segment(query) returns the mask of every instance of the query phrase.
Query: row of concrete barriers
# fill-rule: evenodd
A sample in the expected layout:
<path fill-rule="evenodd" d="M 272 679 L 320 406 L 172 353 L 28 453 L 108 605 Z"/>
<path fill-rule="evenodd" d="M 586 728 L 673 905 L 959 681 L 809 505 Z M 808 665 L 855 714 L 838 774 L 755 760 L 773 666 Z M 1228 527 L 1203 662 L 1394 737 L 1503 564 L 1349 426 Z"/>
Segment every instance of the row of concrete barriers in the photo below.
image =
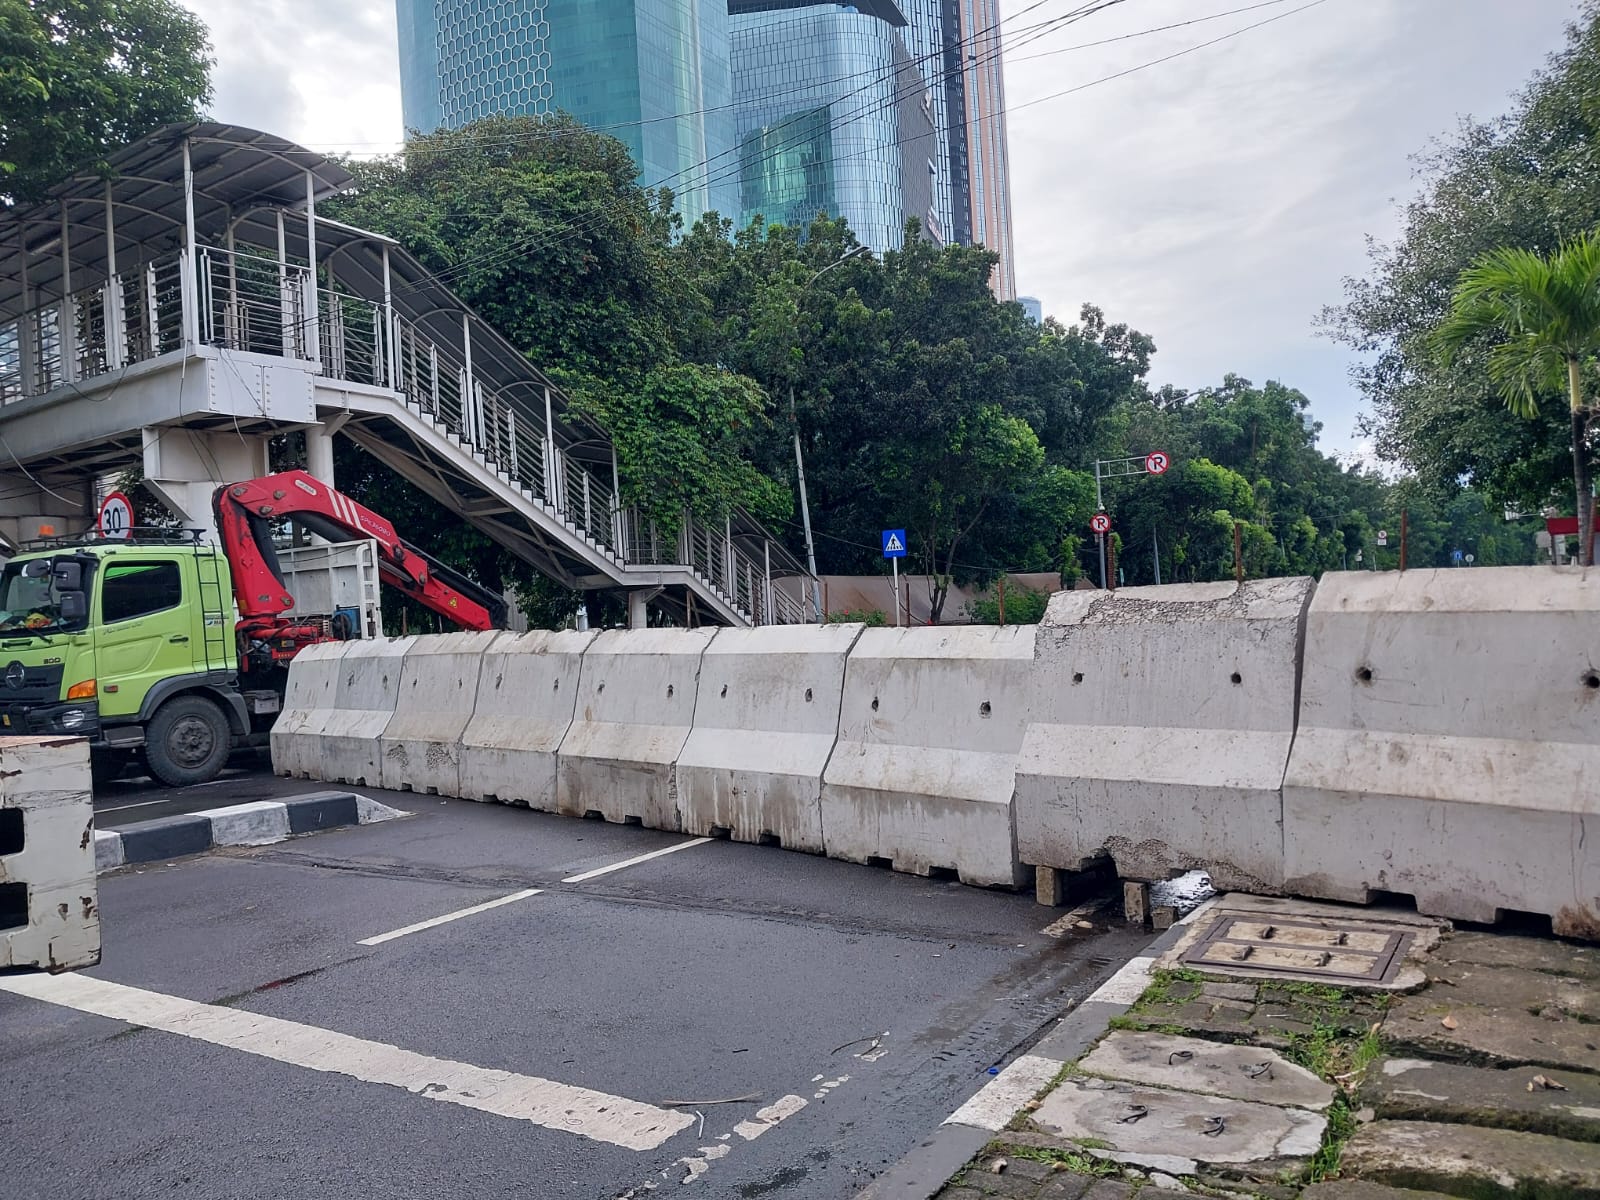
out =
<path fill-rule="evenodd" d="M 297 658 L 272 750 L 280 774 L 477 798 L 803 850 L 922 873 L 948 868 L 972 885 L 1017 886 L 1036 867 L 1043 882 L 1111 860 L 1123 879 L 1152 880 L 1205 868 L 1219 888 L 1365 902 L 1382 892 L 1412 896 L 1423 913 L 1483 922 L 1512 911 L 1546 914 L 1559 934 L 1600 937 L 1600 590 L 1583 575 L 1538 568 L 1477 568 L 1159 587 L 1056 594 L 1041 626 L 885 629 L 822 627 L 446 635 L 316 647 Z"/>

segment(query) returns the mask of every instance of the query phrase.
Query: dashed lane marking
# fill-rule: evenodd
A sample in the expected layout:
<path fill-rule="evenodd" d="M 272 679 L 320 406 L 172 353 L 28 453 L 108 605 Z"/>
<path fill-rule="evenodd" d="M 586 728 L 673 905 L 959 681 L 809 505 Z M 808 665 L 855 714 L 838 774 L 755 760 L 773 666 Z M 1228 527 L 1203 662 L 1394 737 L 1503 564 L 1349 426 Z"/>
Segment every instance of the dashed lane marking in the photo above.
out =
<path fill-rule="evenodd" d="M 565 884 L 577 884 L 640 864 L 666 855 L 697 846 L 706 844 L 715 839 L 707 838 L 695 838 L 609 865 L 564 878 L 561 882 Z"/>
<path fill-rule="evenodd" d="M 376 946 L 408 935 L 452 922 L 541 894 L 542 889 L 526 889 L 497 899 L 465 908 L 388 932 L 359 940 L 357 944 L 364 946 Z"/>
<path fill-rule="evenodd" d="M 436 1058 L 386 1044 L 237 1009 L 211 1005 L 75 974 L 0 976 L 0 990 L 84 1012 L 182 1036 L 320 1072 L 396 1087 L 430 1100 L 446 1102 L 636 1151 L 653 1150 L 696 1122 L 690 1114 L 546 1079 Z"/>

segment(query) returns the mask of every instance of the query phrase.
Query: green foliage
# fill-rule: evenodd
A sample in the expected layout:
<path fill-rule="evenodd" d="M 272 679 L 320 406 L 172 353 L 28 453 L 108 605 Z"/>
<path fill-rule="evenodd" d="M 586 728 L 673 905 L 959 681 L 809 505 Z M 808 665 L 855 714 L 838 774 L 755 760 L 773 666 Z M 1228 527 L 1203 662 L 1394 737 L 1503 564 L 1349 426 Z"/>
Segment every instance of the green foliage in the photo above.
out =
<path fill-rule="evenodd" d="M 825 623 L 834 624 L 860 623 L 872 628 L 885 627 L 888 623 L 888 616 L 882 609 L 872 609 L 868 610 L 844 610 L 827 613 Z"/>
<path fill-rule="evenodd" d="M 1004 609 L 1005 623 L 1009 625 L 1022 625 L 1037 624 L 1042 620 L 1049 601 L 1049 593 L 1025 588 L 1007 586 L 1004 590 Z M 998 585 L 970 601 L 966 607 L 967 616 L 974 624 L 999 625 L 1001 613 L 1000 593 Z"/>
<path fill-rule="evenodd" d="M 1325 1113 L 1327 1123 L 1321 1144 L 1306 1170 L 1305 1182 L 1314 1183 L 1337 1177 L 1344 1146 L 1355 1133 L 1358 1125 L 1348 1099 L 1342 1093 L 1335 1096 Z"/>
<path fill-rule="evenodd" d="M 73 169 L 95 168 L 109 151 L 170 123 L 194 119 L 210 97 L 210 50 L 202 21 L 171 0 L 0 0 L 0 201 L 33 202 Z"/>

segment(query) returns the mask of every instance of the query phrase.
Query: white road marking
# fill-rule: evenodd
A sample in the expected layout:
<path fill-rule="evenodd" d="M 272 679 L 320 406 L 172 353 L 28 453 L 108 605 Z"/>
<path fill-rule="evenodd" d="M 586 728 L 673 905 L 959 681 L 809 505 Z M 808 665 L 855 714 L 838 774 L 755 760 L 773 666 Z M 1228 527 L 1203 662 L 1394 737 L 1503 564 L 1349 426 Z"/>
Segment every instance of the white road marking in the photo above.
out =
<path fill-rule="evenodd" d="M 233 1008 L 220 1007 L 75 974 L 51 975 L 0 976 L 1 990 L 104 1017 L 175 1034 L 312 1070 L 400 1088 L 419 1096 L 522 1121 L 636 1151 L 652 1150 L 695 1122 L 690 1115 L 573 1085 L 428 1056 L 386 1044 Z"/>
<path fill-rule="evenodd" d="M 712 838 L 696 838 L 616 863 L 565 878 L 561 882 L 565 884 L 575 884 L 599 877 L 679 851 L 710 842 Z"/>
<path fill-rule="evenodd" d="M 359 940 L 357 944 L 364 946 L 376 946 L 410 934 L 429 929 L 506 905 L 540 894 L 542 889 L 527 889 L 494 900 L 465 908 L 372 937 Z"/>
<path fill-rule="evenodd" d="M 712 1161 L 725 1157 L 731 1152 L 731 1146 L 723 1144 L 708 1146 L 701 1146 L 699 1155 L 679 1158 L 673 1165 L 681 1165 L 687 1168 L 687 1176 L 679 1182 L 685 1184 L 693 1182 L 709 1170 Z M 664 1177 L 669 1173 L 663 1172 Z"/>
<path fill-rule="evenodd" d="M 169 798 L 117 806 L 98 808 L 94 810 L 96 814 L 117 812 L 163 804 L 168 804 L 174 802 Z"/>
<path fill-rule="evenodd" d="M 948 1125 L 960 1124 L 996 1132 L 1003 1128 L 1023 1106 L 1052 1081 L 1061 1068 L 1060 1062 L 1033 1055 L 1024 1055 L 1010 1064 L 943 1122 Z"/>
<path fill-rule="evenodd" d="M 772 1104 L 757 1111 L 754 1117 L 741 1122 L 732 1131 L 747 1141 L 753 1141 L 785 1119 L 797 1113 L 807 1106 L 808 1101 L 800 1096 L 791 1094 L 780 1098 Z"/>
<path fill-rule="evenodd" d="M 1104 984 L 1088 997 L 1085 1003 L 1102 1002 L 1131 1005 L 1137 1001 L 1150 984 L 1152 968 L 1155 960 L 1153 956 L 1135 957 L 1127 963 Z"/>
<path fill-rule="evenodd" d="M 832 1091 L 851 1078 L 847 1073 L 835 1079 L 821 1082 L 819 1089 L 813 1094 L 813 1099 L 823 1099 Z M 813 1082 L 823 1079 L 819 1075 Z"/>

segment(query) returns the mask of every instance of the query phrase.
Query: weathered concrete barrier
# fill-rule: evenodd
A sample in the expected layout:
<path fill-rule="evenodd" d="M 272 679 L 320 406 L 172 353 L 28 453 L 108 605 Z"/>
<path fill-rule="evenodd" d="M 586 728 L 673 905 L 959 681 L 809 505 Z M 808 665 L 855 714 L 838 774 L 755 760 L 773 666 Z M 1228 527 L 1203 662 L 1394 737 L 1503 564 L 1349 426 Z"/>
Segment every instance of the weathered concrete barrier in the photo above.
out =
<path fill-rule="evenodd" d="M 639 823 L 651 828 L 675 830 L 680 827 L 674 766 L 691 730 L 701 655 L 716 633 L 715 629 L 654 629 L 602 632 L 584 653 L 574 720 L 558 751 L 556 797 L 558 812 L 579 817 L 595 811 L 610 821 Z"/>
<path fill-rule="evenodd" d="M 80 739 L 40 737 L 0 738 L 0 968 L 37 967 L 55 971 L 90 966 L 100 961 L 101 940 L 98 910 L 90 764 L 87 741 Z"/>
<path fill-rule="evenodd" d="M 692 730 L 676 765 L 683 831 L 704 836 L 724 832 L 740 842 L 774 841 L 786 848 L 822 854 L 824 847 L 820 802 L 823 773 L 836 741 L 847 655 L 864 627 L 854 624 L 820 626 L 768 626 L 753 630 L 722 630 L 704 651 Z"/>
<path fill-rule="evenodd" d="M 1217 888 L 1272 894 L 1284 886 L 1281 790 L 1293 736 L 1299 635 L 1313 582 L 1308 578 L 1282 579 L 1059 593 L 1052 598 L 1039 634 L 1034 713 L 1017 770 L 1018 853 L 1024 863 L 1075 872 L 1109 855 L 1123 879 L 1156 881 L 1195 867 L 1208 870 Z"/>
<path fill-rule="evenodd" d="M 1321 581 L 1308 615 L 1298 731 L 1284 786 L 1287 889 L 1300 895 L 1366 903 L 1377 892 L 1409 894 L 1423 914 L 1487 923 L 1506 910 L 1546 914 L 1558 935 L 1600 938 L 1600 577 L 1537 567 L 1330 574 Z"/>
<path fill-rule="evenodd" d="M 277 775 L 313 779 L 322 778 L 322 737 L 327 723 L 336 708 L 339 665 L 350 642 L 329 642 L 309 646 L 294 657 L 290 667 L 283 707 L 271 730 L 270 746 L 273 769 Z"/>
<path fill-rule="evenodd" d="M 598 634 L 591 632 L 535 632 L 500 639 L 484 656 L 475 707 L 461 737 L 459 794 L 467 798 L 525 805 L 540 811 L 555 811 L 557 752 L 573 721 L 583 653 Z"/>
<path fill-rule="evenodd" d="M 460 796 L 460 739 L 473 714 L 484 657 L 504 635 L 496 632 L 455 632 L 417 637 L 401 662 L 394 712 L 380 738 L 381 787 L 448 796 Z"/>
<path fill-rule="evenodd" d="M 349 642 L 339 663 L 333 711 L 329 713 L 317 738 L 321 748 L 321 772 L 316 777 L 325 781 L 381 787 L 380 741 L 396 709 L 404 657 L 417 639 L 414 635 L 400 638 Z"/>
<path fill-rule="evenodd" d="M 953 869 L 965 883 L 1012 887 L 1020 881 L 1014 845 L 1012 801 L 1016 762 L 1029 714 L 1035 626 L 869 629 L 861 634 L 847 661 L 838 740 L 827 767 L 820 799 L 825 853 L 849 861 L 887 860 L 898 870 L 927 874 L 936 869 Z"/>

